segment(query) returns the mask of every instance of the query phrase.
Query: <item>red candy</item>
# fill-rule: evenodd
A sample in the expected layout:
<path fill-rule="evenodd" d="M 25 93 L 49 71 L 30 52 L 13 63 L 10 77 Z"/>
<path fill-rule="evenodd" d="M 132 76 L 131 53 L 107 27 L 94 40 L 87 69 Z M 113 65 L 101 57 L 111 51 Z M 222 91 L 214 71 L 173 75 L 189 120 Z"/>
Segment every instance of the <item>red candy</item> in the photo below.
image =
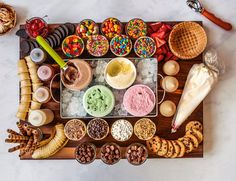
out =
<path fill-rule="evenodd" d="M 26 31 L 31 38 L 35 38 L 40 35 L 43 37 L 46 37 L 48 33 L 48 28 L 47 24 L 43 19 L 38 17 L 33 17 L 35 18 L 31 18 L 31 19 L 26 21 Z"/>

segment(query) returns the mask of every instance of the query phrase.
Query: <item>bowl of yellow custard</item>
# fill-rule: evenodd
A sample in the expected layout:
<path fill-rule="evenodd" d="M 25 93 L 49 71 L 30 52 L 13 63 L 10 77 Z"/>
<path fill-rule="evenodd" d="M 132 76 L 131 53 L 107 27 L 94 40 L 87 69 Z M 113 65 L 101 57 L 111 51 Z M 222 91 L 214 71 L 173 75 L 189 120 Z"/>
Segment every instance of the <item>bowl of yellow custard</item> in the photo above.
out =
<path fill-rule="evenodd" d="M 112 88 L 117 89 L 125 89 L 131 86 L 134 82 L 136 78 L 136 68 L 134 64 L 129 59 L 121 57 L 118 57 L 111 60 L 110 61 L 107 65 L 105 69 L 105 79 L 106 81 Z"/>

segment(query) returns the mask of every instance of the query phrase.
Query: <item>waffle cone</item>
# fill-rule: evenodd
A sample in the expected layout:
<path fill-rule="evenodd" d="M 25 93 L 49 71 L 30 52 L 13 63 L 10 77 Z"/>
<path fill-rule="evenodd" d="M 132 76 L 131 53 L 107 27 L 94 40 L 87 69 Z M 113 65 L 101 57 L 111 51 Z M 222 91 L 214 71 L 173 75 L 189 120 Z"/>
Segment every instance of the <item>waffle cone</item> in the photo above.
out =
<path fill-rule="evenodd" d="M 169 43 L 170 49 L 174 55 L 182 59 L 192 59 L 196 57 L 201 54 L 204 50 L 206 46 L 207 42 L 207 37 L 206 33 L 202 27 L 198 24 L 194 22 L 184 22 L 176 25 L 174 27 L 170 34 L 169 39 Z"/>

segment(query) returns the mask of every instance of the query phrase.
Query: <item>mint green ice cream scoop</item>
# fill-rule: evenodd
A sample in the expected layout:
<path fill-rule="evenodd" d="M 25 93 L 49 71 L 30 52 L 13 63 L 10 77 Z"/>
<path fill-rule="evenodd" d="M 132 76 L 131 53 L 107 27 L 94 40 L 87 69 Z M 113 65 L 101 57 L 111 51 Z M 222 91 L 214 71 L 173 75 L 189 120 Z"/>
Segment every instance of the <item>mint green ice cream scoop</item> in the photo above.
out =
<path fill-rule="evenodd" d="M 107 115 L 113 110 L 115 103 L 115 98 L 111 90 L 108 88 L 102 85 L 95 85 L 87 90 L 84 95 L 83 98 L 83 105 L 86 112 L 92 116 L 97 117 L 103 117 Z"/>

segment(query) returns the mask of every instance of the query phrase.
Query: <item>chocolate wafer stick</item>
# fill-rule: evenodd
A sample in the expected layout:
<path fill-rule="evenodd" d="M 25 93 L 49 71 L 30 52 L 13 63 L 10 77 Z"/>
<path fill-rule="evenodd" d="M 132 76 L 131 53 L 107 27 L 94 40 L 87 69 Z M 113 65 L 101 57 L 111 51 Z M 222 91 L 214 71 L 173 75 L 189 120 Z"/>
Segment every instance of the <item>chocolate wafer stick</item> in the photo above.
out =
<path fill-rule="evenodd" d="M 25 144 L 21 144 L 19 145 L 18 145 L 9 149 L 8 148 L 8 152 L 13 152 L 22 148 L 25 147 Z"/>
<path fill-rule="evenodd" d="M 17 124 L 17 126 L 22 134 L 25 135 L 26 135 L 26 132 L 23 128 L 22 124 L 19 122 L 15 123 Z"/>
<path fill-rule="evenodd" d="M 29 127 L 26 129 L 27 136 L 31 136 L 32 134 L 33 129 Z"/>
<path fill-rule="evenodd" d="M 18 135 L 11 134 L 7 137 L 10 139 L 15 140 L 29 140 L 29 137 L 28 136 Z"/>
<path fill-rule="evenodd" d="M 17 140 L 9 139 L 5 139 L 5 142 L 8 143 L 26 143 L 28 141 L 26 140 Z"/>
<path fill-rule="evenodd" d="M 15 131 L 11 129 L 7 129 L 7 132 L 10 134 L 20 135 L 22 134 L 18 133 Z"/>
<path fill-rule="evenodd" d="M 33 141 L 33 137 L 29 137 L 31 138 L 29 139 L 25 148 L 26 152 L 30 151 L 31 146 L 32 148 Z"/>

